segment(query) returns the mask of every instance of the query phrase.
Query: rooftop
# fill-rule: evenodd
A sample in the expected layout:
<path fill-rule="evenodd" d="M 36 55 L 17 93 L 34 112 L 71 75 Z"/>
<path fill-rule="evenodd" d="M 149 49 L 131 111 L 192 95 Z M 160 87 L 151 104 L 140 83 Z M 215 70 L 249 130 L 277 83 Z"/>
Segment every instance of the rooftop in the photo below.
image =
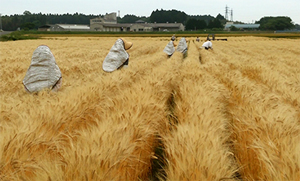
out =
<path fill-rule="evenodd" d="M 233 26 L 237 28 L 259 28 L 260 24 L 232 24 L 234 23 L 230 24 L 232 23 L 227 23 L 225 26 L 225 28 L 231 28 L 229 27 Z"/>
<path fill-rule="evenodd" d="M 56 24 L 59 26 L 65 29 L 84 29 L 88 30 L 91 28 L 87 25 L 83 25 L 69 24 Z"/>

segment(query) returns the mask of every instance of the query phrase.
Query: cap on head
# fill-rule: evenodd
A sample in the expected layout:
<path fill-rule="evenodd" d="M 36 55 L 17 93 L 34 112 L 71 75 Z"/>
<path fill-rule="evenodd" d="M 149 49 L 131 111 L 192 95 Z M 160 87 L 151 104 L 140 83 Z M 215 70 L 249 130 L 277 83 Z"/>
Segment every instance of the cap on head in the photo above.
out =
<path fill-rule="evenodd" d="M 124 38 L 119 38 L 123 41 L 124 45 L 124 49 L 126 50 L 130 49 L 133 45 L 133 43 L 125 40 Z"/>

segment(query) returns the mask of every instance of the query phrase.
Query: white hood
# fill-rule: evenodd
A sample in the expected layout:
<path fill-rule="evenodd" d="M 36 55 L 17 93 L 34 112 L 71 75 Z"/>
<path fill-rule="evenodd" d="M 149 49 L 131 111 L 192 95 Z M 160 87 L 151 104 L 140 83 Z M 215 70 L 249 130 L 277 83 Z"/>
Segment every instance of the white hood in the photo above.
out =
<path fill-rule="evenodd" d="M 111 72 L 119 68 L 129 57 L 129 55 L 124 48 L 124 44 L 122 40 L 120 39 L 118 39 L 115 43 L 110 50 L 110 51 L 105 58 L 103 62 L 103 70 L 107 72 Z"/>
<path fill-rule="evenodd" d="M 170 41 L 166 46 L 163 51 L 167 54 L 170 55 L 171 55 L 175 52 L 175 48 L 173 42 L 174 41 Z"/>
<path fill-rule="evenodd" d="M 185 53 L 187 50 L 187 46 L 186 39 L 185 38 L 181 38 L 181 41 L 180 39 L 179 43 L 177 47 L 177 51 L 182 52 L 180 53 Z"/>
<path fill-rule="evenodd" d="M 31 63 L 23 80 L 23 83 L 26 89 L 30 92 L 37 92 L 45 88 L 50 88 L 51 90 L 55 84 L 61 79 L 62 75 L 60 70 L 56 63 L 55 59 L 53 55 L 48 46 L 45 45 L 41 45 L 34 51 L 32 56 Z"/>

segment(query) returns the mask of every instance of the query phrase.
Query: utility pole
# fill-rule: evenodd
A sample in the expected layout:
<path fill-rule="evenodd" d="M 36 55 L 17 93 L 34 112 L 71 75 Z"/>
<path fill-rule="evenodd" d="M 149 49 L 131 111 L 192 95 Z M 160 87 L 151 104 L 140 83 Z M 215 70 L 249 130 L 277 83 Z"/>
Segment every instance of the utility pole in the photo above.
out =
<path fill-rule="evenodd" d="M 231 14 L 230 12 L 231 16 L 231 20 L 233 23 L 233 10 L 231 8 Z"/>

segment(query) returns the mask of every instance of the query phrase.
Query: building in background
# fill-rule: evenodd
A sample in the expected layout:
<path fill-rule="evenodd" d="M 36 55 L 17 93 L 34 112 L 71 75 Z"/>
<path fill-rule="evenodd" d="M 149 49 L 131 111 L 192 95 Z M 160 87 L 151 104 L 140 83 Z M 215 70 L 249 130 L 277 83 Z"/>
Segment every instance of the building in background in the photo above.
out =
<path fill-rule="evenodd" d="M 93 31 L 105 31 L 114 32 L 125 31 L 129 30 L 125 24 L 118 24 L 117 21 L 117 14 L 115 13 L 111 13 L 109 14 L 105 14 L 103 18 L 101 17 L 93 18 L 95 19 L 90 19 L 90 30 Z"/>
<path fill-rule="evenodd" d="M 139 20 L 134 23 L 117 23 L 117 18 L 116 13 L 109 13 L 111 14 L 106 14 L 102 19 L 101 17 L 95 18 L 90 20 L 90 27 L 91 31 L 99 31 L 114 32 L 118 32 L 122 31 L 126 32 L 127 31 L 135 32 L 139 32 L 146 31 L 144 32 L 161 31 L 184 31 L 185 27 L 182 23 L 148 23 L 141 20 Z"/>
<path fill-rule="evenodd" d="M 90 27 L 87 25 L 68 24 L 59 24 L 51 25 L 47 24 L 47 25 L 40 26 L 38 29 L 38 31 L 90 31 Z"/>
<path fill-rule="evenodd" d="M 149 23 L 139 20 L 134 24 L 133 23 L 131 27 L 130 25 L 130 31 L 137 32 L 143 31 L 147 32 L 158 31 L 184 31 L 185 29 L 184 25 L 181 23 Z"/>
<path fill-rule="evenodd" d="M 90 31 L 90 27 L 88 25 L 84 25 L 70 24 L 54 24 L 56 25 L 52 26 L 50 31 Z"/>
<path fill-rule="evenodd" d="M 184 31 L 185 29 L 184 25 L 181 23 L 148 23 L 141 20 L 139 20 L 134 23 L 117 23 L 117 14 L 115 13 L 112 13 L 104 15 L 104 17 L 99 17 L 92 19 L 90 19 L 90 25 L 86 25 L 66 24 L 59 24 L 51 25 L 47 24 L 42 26 L 37 29 L 40 31 L 90 31 L 113 32 L 142 32 L 165 31 Z"/>
<path fill-rule="evenodd" d="M 47 24 L 39 27 L 38 26 L 38 31 L 51 31 L 51 27 L 54 27 L 56 25 Z"/>
<path fill-rule="evenodd" d="M 224 27 L 224 30 L 230 31 L 230 29 L 232 26 L 240 30 L 257 30 L 260 26 L 260 24 L 235 24 L 232 22 L 227 22 Z"/>

